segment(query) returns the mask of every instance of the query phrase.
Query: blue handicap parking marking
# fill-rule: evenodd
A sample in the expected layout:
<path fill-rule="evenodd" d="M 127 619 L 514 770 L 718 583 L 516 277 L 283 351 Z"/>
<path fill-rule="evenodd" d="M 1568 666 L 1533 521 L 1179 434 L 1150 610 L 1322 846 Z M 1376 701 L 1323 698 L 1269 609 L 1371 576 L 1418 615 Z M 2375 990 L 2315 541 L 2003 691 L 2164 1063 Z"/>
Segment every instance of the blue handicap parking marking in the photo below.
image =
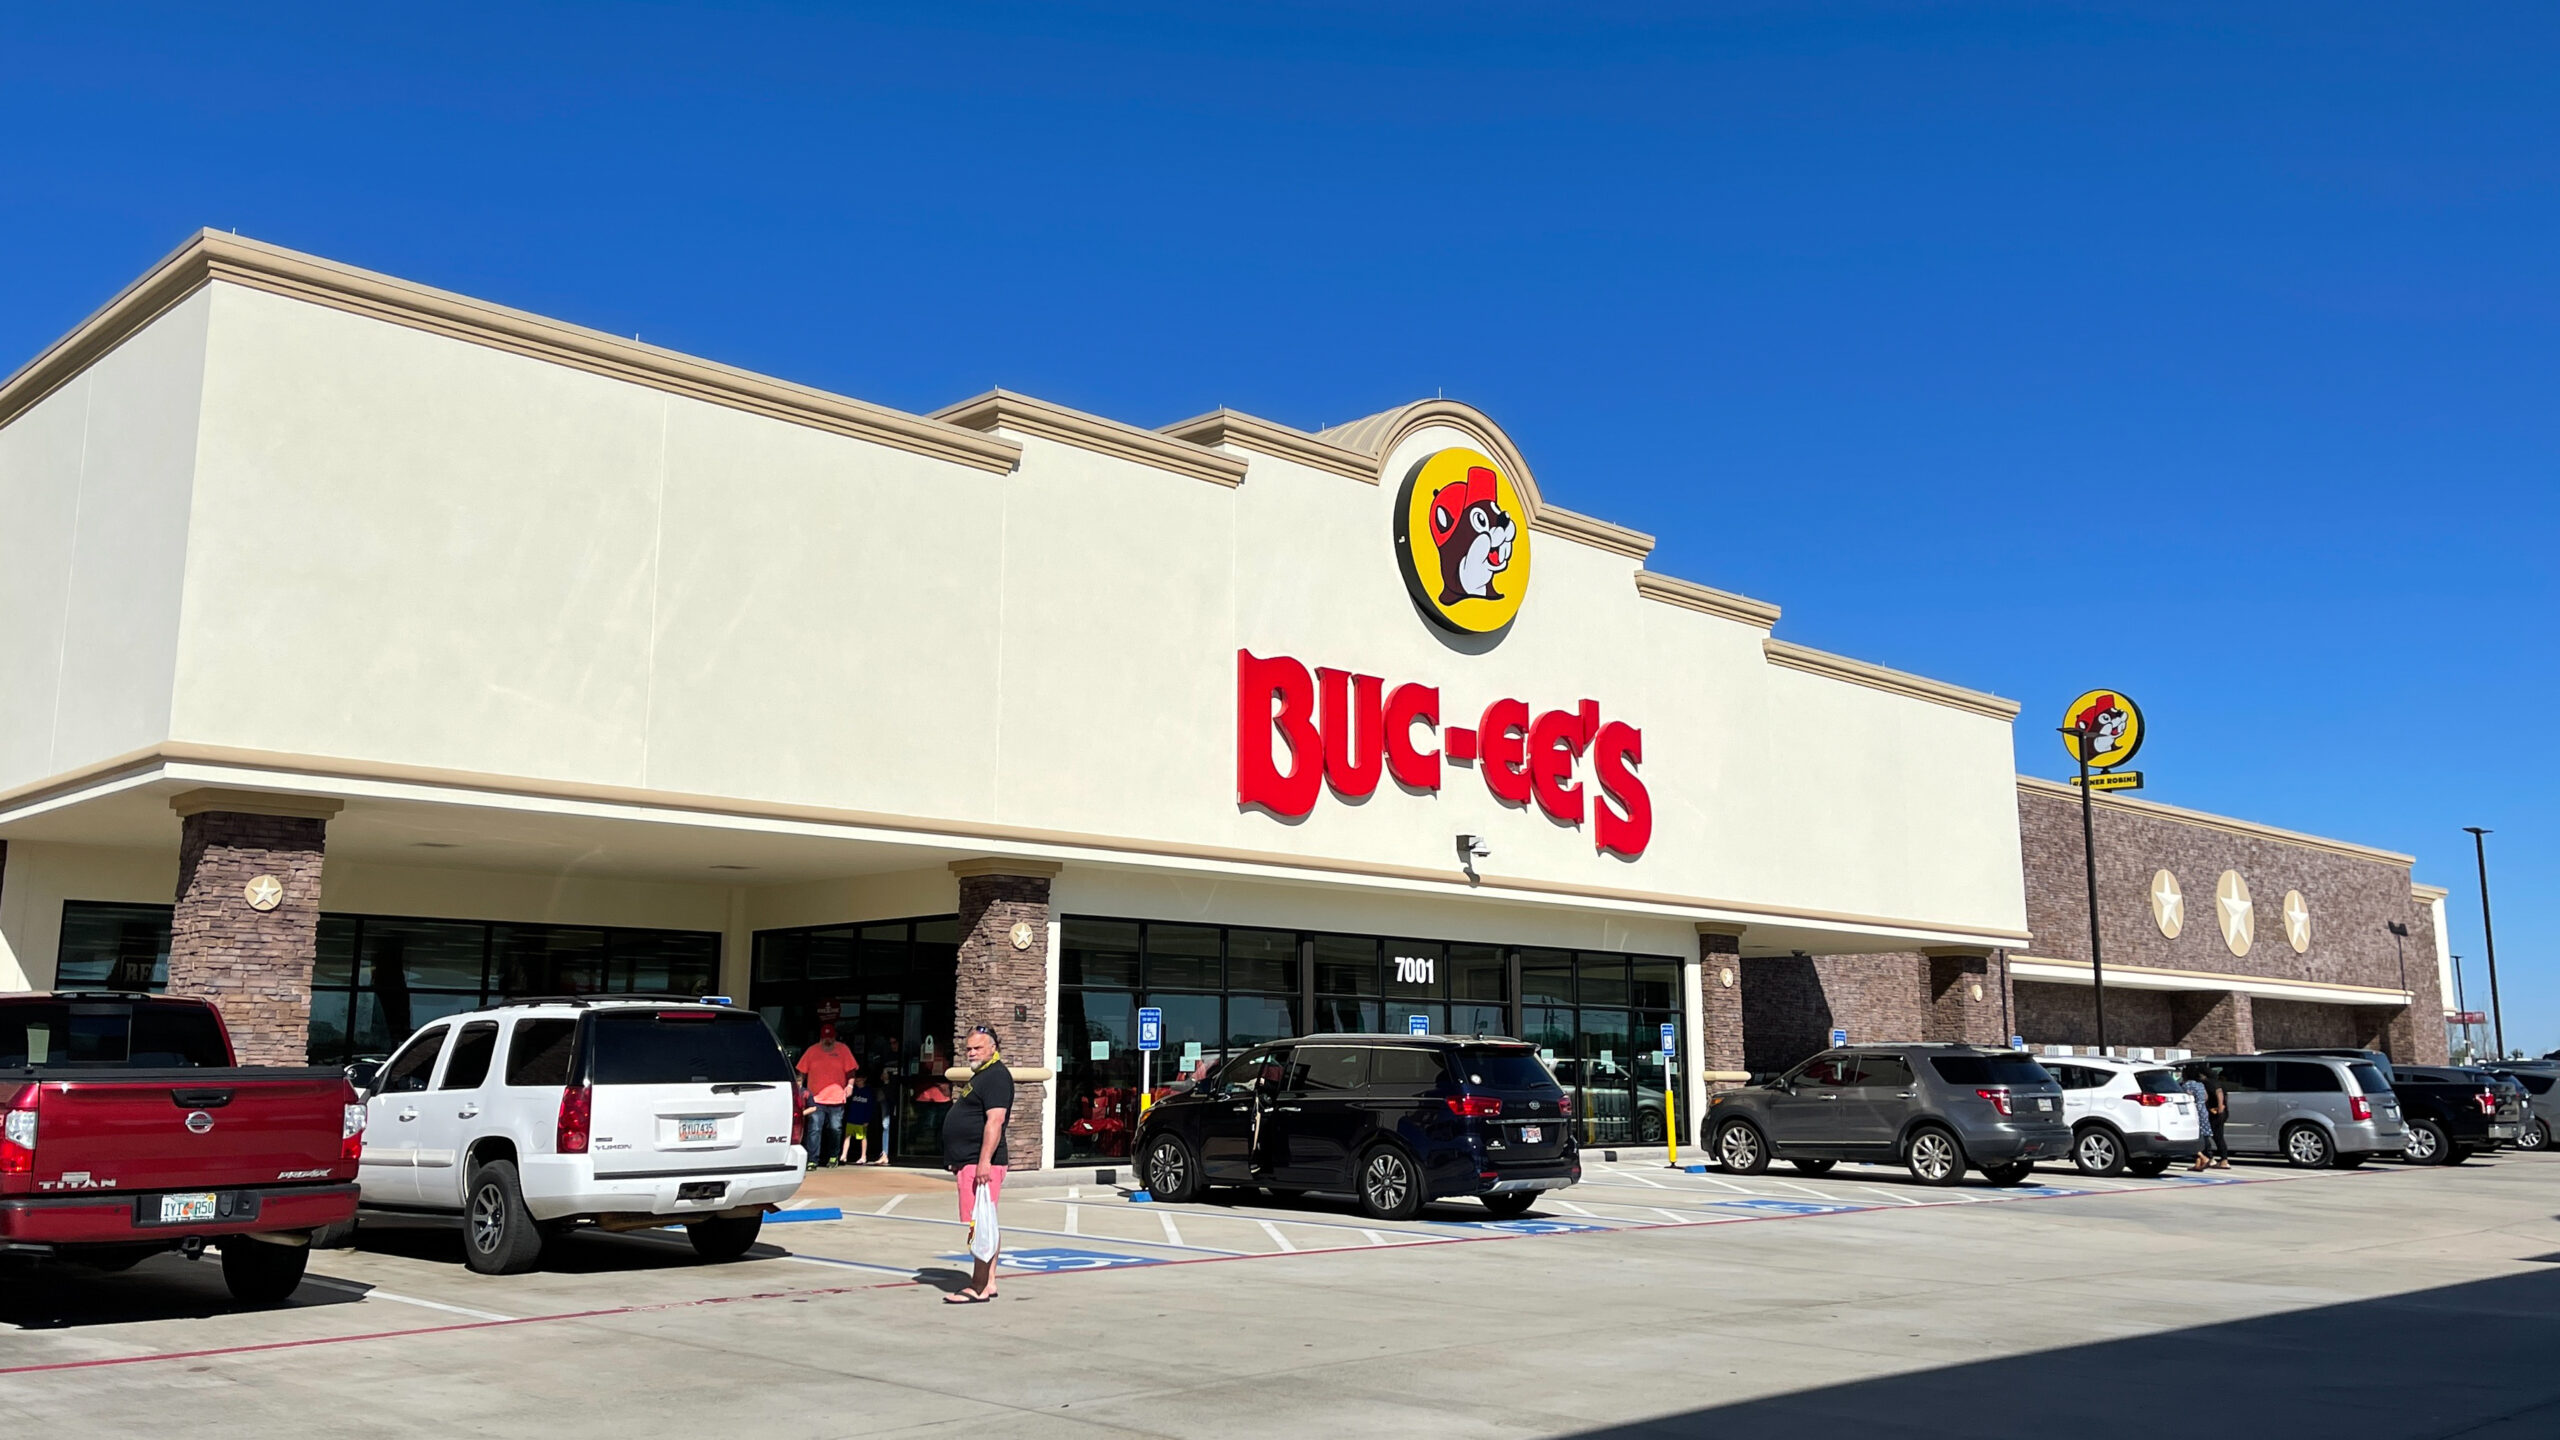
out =
<path fill-rule="evenodd" d="M 1530 1235 L 1608 1231 L 1612 1226 L 1551 1219 L 1512 1219 L 1514 1220 L 1446 1222 L 1441 1223 L 1464 1228 Z"/>
<path fill-rule="evenodd" d="M 1150 1257 L 1058 1247 L 1047 1247 L 1004 1252 L 1000 1258 L 1000 1267 L 1044 1273 L 1099 1270 L 1161 1264 L 1161 1260 Z M 973 1257 L 964 1252 L 940 1257 L 945 1260 L 966 1263 L 972 1262 Z"/>
<path fill-rule="evenodd" d="M 1869 1208 L 1865 1206 L 1763 1198 L 1710 1201 L 1713 1207 L 1743 1209 L 1768 1214 L 1801 1215 L 1829 1214 Z"/>

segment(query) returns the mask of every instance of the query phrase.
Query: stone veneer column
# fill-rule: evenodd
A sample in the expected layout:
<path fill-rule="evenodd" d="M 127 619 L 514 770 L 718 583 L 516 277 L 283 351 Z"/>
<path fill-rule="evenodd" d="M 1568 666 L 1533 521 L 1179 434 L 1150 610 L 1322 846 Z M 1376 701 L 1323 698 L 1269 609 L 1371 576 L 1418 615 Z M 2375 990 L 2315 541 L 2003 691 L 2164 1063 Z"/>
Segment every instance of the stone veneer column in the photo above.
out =
<path fill-rule="evenodd" d="M 1744 925 L 1703 921 L 1695 924 L 1698 937 L 1700 984 L 1704 1034 L 1699 1042 L 1706 1071 L 1742 1072 L 1746 1070 L 1746 1037 L 1743 1014 L 1743 969 L 1739 954 L 1739 941 Z M 1710 1082 L 1709 1090 L 1729 1085 L 1734 1082 Z"/>
<path fill-rule="evenodd" d="M 1924 1039 L 1933 1042 L 2005 1046 L 2009 1032 L 2003 1028 L 2005 968 L 1988 950 L 1968 947 L 1934 947 L 1922 951 L 1928 1009 L 1924 1017 Z"/>
<path fill-rule="evenodd" d="M 180 864 L 170 949 L 168 993 L 209 999 L 221 1010 L 240 1064 L 301 1066 L 308 1063 L 310 1001 L 327 820 L 343 807 L 339 801 L 238 791 L 194 790 L 173 797 L 170 804 L 182 821 Z"/>
<path fill-rule="evenodd" d="M 1007 1060 L 1016 1071 L 1047 1066 L 1048 1058 L 1040 1053 L 1047 1028 L 1051 881 L 1062 867 L 1047 861 L 985 859 L 951 863 L 950 868 L 959 879 L 958 920 L 960 935 L 956 977 L 954 1057 L 972 1028 L 983 1023 L 996 1032 Z M 1018 1078 L 1016 1099 L 1005 1130 L 1011 1168 L 1036 1169 L 1045 1166 L 1048 1138 L 1043 1128 L 1045 1084 Z M 1026 944 L 1015 944 L 1018 927 Z"/>
<path fill-rule="evenodd" d="M 2172 1023 L 2178 1037 L 2176 1044 L 2200 1054 L 2246 1054 L 2256 1051 L 2251 997 L 2239 992 L 2181 992 L 2172 995 Z"/>

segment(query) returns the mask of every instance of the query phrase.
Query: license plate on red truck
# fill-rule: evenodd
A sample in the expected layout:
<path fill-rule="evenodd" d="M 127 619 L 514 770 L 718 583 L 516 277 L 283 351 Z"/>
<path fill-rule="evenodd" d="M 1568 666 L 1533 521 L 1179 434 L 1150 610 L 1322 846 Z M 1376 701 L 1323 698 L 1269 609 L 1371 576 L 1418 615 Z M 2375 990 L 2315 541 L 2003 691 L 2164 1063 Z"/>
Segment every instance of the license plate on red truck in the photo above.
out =
<path fill-rule="evenodd" d="M 160 1198 L 160 1224 L 184 1223 L 215 1219 L 217 1214 L 217 1194 L 210 1192 L 164 1194 Z"/>

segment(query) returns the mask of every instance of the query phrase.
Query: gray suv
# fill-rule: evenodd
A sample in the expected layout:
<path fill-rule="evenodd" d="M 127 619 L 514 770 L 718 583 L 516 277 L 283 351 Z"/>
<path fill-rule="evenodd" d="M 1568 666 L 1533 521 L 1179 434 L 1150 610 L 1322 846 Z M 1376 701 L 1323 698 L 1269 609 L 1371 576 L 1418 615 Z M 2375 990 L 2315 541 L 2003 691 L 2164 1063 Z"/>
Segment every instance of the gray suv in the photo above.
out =
<path fill-rule="evenodd" d="M 1971 1165 L 1997 1186 L 2023 1183 L 2038 1160 L 2065 1158 L 2072 1144 L 2059 1085 L 2032 1057 L 2020 1051 L 1961 1045 L 1892 1044 L 1827 1050 L 1764 1084 L 1714 1095 L 1702 1130 L 1712 1156 L 1733 1173 L 1759 1173 L 1773 1159 L 1784 1159 L 1806 1174 L 1822 1174 L 1842 1160 L 1904 1164 L 1922 1184 L 1954 1185 Z"/>
<path fill-rule="evenodd" d="M 2386 1072 L 2364 1057 L 2372 1052 L 2325 1056 L 2270 1051 L 2259 1055 L 2203 1057 L 2181 1069 L 2210 1068 L 2222 1081 L 2228 1103 L 2222 1138 L 2232 1154 L 2276 1155 L 2304 1168 L 2353 1167 L 2373 1156 L 2400 1154 L 2406 1137 L 2401 1106 Z"/>

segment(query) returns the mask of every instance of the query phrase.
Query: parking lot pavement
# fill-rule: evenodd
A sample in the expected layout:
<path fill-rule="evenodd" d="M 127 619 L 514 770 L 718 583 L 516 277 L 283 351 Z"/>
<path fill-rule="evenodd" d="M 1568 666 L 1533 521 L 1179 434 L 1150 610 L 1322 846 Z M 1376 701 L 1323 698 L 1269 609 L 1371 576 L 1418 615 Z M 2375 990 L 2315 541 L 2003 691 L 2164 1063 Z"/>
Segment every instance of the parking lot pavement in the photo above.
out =
<path fill-rule="evenodd" d="M 2451 1170 L 2312 1172 L 2246 1165 L 2228 1175 L 1928 1189 L 1882 1167 L 1744 1177 L 1608 1164 L 1514 1222 L 1456 1202 L 1389 1224 L 1326 1197 L 1162 1206 L 1091 1184 L 1026 1184 L 1006 1196 L 1008 1269 L 994 1305 L 946 1308 L 936 1292 L 959 1282 L 965 1232 L 947 1192 L 840 1193 L 772 1227 L 750 1261 L 707 1267 L 673 1234 L 580 1237 L 523 1277 L 470 1275 L 450 1230 L 369 1229 L 359 1248 L 321 1253 L 294 1304 L 257 1313 L 230 1306 L 212 1263 L 157 1258 L 124 1275 L 0 1279 L 0 1397 L 24 1427 L 88 1433 L 541 1433 L 849 1435 L 999 1425 L 1005 1433 L 1793 1434 L 1852 1425 L 1879 1434 L 2301 1433 L 2451 1435 L 2476 1422 L 2560 1435 L 2560 1383 L 2538 1359 L 2560 1338 L 2560 1157 L 2506 1156 Z M 2388 1337 L 2417 1331 L 2458 1336 L 2470 1369 L 2412 1380 Z"/>

